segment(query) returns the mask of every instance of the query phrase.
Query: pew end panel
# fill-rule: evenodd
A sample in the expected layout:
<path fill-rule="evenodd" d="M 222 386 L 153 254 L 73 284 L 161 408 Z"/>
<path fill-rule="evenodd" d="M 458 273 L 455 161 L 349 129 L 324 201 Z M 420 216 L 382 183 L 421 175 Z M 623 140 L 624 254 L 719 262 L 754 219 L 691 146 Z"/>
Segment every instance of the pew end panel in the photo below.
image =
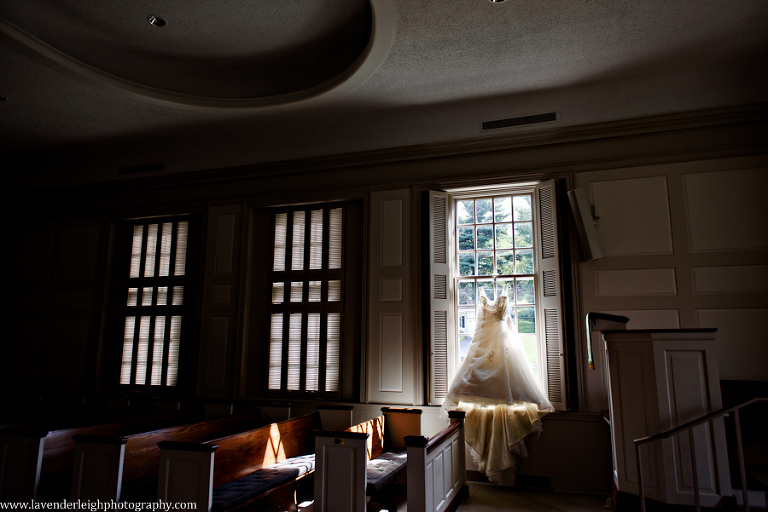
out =
<path fill-rule="evenodd" d="M 407 499 L 409 512 L 443 512 L 454 509 L 457 504 L 469 495 L 466 480 L 465 443 L 464 428 L 464 411 L 450 411 L 451 425 L 431 438 L 420 436 L 408 436 L 406 440 L 408 456 L 407 489 Z"/>
<path fill-rule="evenodd" d="M 372 433 L 366 432 L 332 431 L 317 431 L 315 435 L 315 448 L 316 466 L 314 486 L 315 494 L 315 507 L 317 512 L 352 511 L 365 511 L 367 501 L 366 492 L 366 470 L 369 457 Z"/>
<path fill-rule="evenodd" d="M 0 431 L 0 500 L 7 501 L 26 501 L 37 497 L 45 439 L 48 431 L 32 430 L 10 430 Z"/>
<path fill-rule="evenodd" d="M 158 499 L 167 502 L 193 502 L 197 505 L 196 509 L 207 512 L 211 509 L 214 467 L 214 456 L 218 445 L 168 441 L 158 443 L 161 448 L 158 483 Z"/>
<path fill-rule="evenodd" d="M 125 448 L 128 439 L 123 437 L 90 435 L 77 435 L 73 437 L 75 443 L 74 460 L 72 477 L 71 500 L 77 500 L 82 499 L 119 500 L 121 494 Z"/>

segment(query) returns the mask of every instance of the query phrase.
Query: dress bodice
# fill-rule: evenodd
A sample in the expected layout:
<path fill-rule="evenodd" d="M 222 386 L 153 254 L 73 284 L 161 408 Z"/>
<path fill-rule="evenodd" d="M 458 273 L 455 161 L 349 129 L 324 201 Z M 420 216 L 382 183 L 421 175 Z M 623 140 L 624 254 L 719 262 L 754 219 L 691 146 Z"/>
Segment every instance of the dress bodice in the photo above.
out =
<path fill-rule="evenodd" d="M 494 320 L 500 322 L 504 317 L 507 311 L 508 298 L 507 295 L 500 295 L 495 301 L 491 301 L 486 297 L 484 293 L 481 293 L 479 301 L 480 302 L 481 320 L 491 321 Z"/>

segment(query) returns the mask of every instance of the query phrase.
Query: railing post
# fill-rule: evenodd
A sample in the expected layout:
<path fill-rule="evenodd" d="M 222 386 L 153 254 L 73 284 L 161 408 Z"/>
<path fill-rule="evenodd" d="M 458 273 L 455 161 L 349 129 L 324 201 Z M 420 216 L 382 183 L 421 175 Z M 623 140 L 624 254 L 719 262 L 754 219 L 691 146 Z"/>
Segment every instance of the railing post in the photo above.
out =
<path fill-rule="evenodd" d="M 699 490 L 698 475 L 696 457 L 696 452 L 695 448 L 694 441 L 693 427 L 688 429 L 691 454 L 693 479 L 694 487 L 694 496 L 696 511 L 700 512 L 700 501 Z"/>
<path fill-rule="evenodd" d="M 734 412 L 734 420 L 739 466 L 742 488 L 743 499 L 745 512 L 749 512 L 750 510 L 749 504 L 747 482 L 744 456 L 743 451 L 739 411 L 738 407 Z"/>
<path fill-rule="evenodd" d="M 642 445 L 639 443 L 635 443 L 638 478 L 639 496 L 640 502 L 641 512 L 646 512 L 646 507 L 644 491 L 644 486 L 642 468 L 641 455 L 641 451 L 640 449 Z"/>

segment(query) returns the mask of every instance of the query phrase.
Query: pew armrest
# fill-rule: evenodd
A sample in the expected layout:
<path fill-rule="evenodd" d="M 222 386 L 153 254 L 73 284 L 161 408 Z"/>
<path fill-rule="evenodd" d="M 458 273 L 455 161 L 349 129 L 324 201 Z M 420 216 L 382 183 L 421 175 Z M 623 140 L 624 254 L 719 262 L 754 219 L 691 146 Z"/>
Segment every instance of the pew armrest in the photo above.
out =
<path fill-rule="evenodd" d="M 89 435 L 74 435 L 73 439 L 75 443 L 71 493 L 71 500 L 108 500 L 112 499 L 116 501 L 120 499 L 123 474 L 123 465 L 125 449 L 127 438 L 115 436 Z"/>
<path fill-rule="evenodd" d="M 217 445 L 168 441 L 158 443 L 160 450 L 160 459 L 158 481 L 158 500 L 173 502 L 196 502 L 198 511 L 208 512 L 211 508 L 213 491 L 214 457 Z"/>
<path fill-rule="evenodd" d="M 407 499 L 409 512 L 443 512 L 450 509 L 457 501 L 466 498 L 467 494 L 463 410 L 450 415 L 452 422 L 446 429 L 431 438 L 420 436 L 406 436 L 408 459 L 407 486 Z"/>
<path fill-rule="evenodd" d="M 8 429 L 0 432 L 0 498 L 4 501 L 26 501 L 36 498 L 37 490 L 39 484 L 45 438 L 48 432 L 39 430 L 14 430 Z"/>
<path fill-rule="evenodd" d="M 368 457 L 368 438 L 370 434 L 359 432 L 337 431 L 315 431 L 315 512 L 331 512 L 341 510 L 353 512 L 364 512 L 366 508 L 366 472 Z"/>

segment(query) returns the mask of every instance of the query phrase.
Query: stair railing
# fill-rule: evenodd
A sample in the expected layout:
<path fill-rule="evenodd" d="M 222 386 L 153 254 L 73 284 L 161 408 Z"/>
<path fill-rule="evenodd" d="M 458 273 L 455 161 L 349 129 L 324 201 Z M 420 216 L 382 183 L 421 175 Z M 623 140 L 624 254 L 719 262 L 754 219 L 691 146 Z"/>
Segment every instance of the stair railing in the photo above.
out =
<path fill-rule="evenodd" d="M 640 447 L 645 444 L 674 436 L 687 430 L 691 447 L 692 474 L 694 487 L 694 496 L 696 511 L 700 512 L 701 508 L 697 471 L 696 456 L 694 447 L 693 428 L 702 424 L 707 423 L 724 416 L 733 413 L 737 446 L 737 451 L 742 487 L 742 494 L 745 508 L 745 512 L 750 512 L 746 476 L 746 470 L 743 451 L 740 423 L 739 410 L 757 402 L 768 401 L 768 398 L 756 398 L 733 407 L 724 408 L 683 424 L 679 426 L 658 434 L 641 438 L 634 440 L 636 455 L 638 475 L 639 495 L 641 507 L 641 512 L 646 512 L 642 465 Z"/>

